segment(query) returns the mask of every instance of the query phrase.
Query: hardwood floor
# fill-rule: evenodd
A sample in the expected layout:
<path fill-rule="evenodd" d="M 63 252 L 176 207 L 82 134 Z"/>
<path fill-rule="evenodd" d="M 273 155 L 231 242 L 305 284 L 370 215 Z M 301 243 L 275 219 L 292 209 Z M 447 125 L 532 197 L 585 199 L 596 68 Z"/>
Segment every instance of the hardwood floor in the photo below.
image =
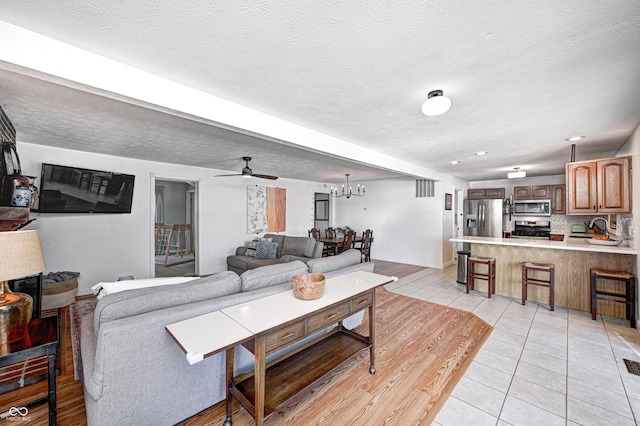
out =
<path fill-rule="evenodd" d="M 394 424 L 428 424 L 442 404 L 488 334 L 490 326 L 465 312 L 394 294 L 381 289 L 377 293 L 377 348 L 376 375 L 368 374 L 368 352 L 364 351 L 344 363 L 283 405 L 267 419 L 267 424 L 380 424 L 387 422 Z M 87 425 L 82 383 L 73 379 L 71 340 L 67 344 L 67 373 L 57 375 L 57 415 L 59 425 Z M 0 411 L 4 412 L 46 394 L 46 379 L 35 384 L 0 395 Z M 426 269 L 420 266 L 374 260 L 375 272 L 401 278 Z M 225 416 L 225 405 L 221 403 L 185 421 L 184 425 L 222 424 Z M 41 405 L 29 410 L 29 425 L 48 425 L 47 405 Z M 234 426 L 253 424 L 249 416 L 238 404 L 234 402 Z M 368 329 L 366 322 L 358 328 L 364 332 Z"/>
<path fill-rule="evenodd" d="M 374 264 L 374 272 L 380 274 L 390 276 L 395 276 L 399 278 L 402 278 L 413 274 L 429 268 L 427 268 L 422 266 L 407 264 L 386 261 L 378 260 L 373 259 L 372 261 Z"/>

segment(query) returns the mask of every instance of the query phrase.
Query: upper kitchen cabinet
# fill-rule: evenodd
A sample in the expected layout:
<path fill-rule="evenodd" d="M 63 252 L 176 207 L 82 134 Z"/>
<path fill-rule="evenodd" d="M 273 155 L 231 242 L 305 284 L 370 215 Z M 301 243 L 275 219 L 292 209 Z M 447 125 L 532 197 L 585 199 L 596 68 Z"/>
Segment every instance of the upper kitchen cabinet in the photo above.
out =
<path fill-rule="evenodd" d="M 551 205 L 551 214 L 566 214 L 566 199 L 567 201 L 566 192 L 566 185 L 562 184 L 563 185 L 552 185 L 550 193 Z"/>
<path fill-rule="evenodd" d="M 551 199 L 551 187 L 548 185 L 538 185 L 536 186 L 520 186 L 514 187 L 514 199 L 517 200 L 546 199 Z"/>
<path fill-rule="evenodd" d="M 517 186 L 519 187 L 514 187 L 514 194 L 513 198 L 516 200 L 527 200 L 531 199 L 531 186 Z"/>
<path fill-rule="evenodd" d="M 482 189 L 468 189 L 467 195 L 467 199 L 505 199 L 505 188 L 484 188 Z"/>
<path fill-rule="evenodd" d="M 574 214 L 613 213 L 618 214 L 631 212 L 631 161 L 630 157 L 618 157 L 614 158 L 591 161 L 568 163 L 566 167 L 567 195 L 567 214 Z"/>

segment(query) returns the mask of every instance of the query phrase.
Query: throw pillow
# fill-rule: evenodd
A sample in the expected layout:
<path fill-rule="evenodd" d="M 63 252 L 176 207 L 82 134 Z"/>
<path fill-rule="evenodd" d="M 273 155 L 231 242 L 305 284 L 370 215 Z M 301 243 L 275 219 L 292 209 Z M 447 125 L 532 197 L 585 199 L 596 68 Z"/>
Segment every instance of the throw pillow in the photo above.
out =
<path fill-rule="evenodd" d="M 249 244 L 248 249 L 253 249 L 254 251 L 257 247 L 257 244 L 262 241 L 271 242 L 272 240 L 272 238 L 263 238 L 257 237 L 250 241 Z"/>
<path fill-rule="evenodd" d="M 256 255 L 256 250 L 254 249 L 247 249 L 245 252 L 245 256 L 255 257 Z"/>
<path fill-rule="evenodd" d="M 256 259 L 276 259 L 277 250 L 279 245 L 276 243 L 264 241 L 260 241 L 257 245 L 256 252 Z"/>

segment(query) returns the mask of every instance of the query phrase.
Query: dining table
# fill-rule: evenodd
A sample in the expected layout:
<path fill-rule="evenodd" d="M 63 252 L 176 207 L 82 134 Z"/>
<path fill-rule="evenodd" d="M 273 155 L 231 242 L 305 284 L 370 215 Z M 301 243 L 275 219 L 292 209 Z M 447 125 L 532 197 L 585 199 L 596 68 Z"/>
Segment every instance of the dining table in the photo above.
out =
<path fill-rule="evenodd" d="M 328 238 L 316 238 L 316 242 L 321 242 L 333 249 L 333 254 L 337 254 L 342 248 L 344 244 L 344 238 Z M 362 236 L 355 236 L 353 239 L 353 243 L 362 242 L 363 238 Z"/>

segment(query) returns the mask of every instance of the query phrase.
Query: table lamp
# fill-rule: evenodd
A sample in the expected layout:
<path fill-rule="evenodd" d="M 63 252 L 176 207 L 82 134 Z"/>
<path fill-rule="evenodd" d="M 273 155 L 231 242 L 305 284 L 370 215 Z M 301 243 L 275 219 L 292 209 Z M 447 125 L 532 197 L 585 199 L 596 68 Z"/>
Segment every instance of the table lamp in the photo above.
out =
<path fill-rule="evenodd" d="M 27 335 L 29 322 L 32 316 L 33 302 L 31 296 L 21 293 L 14 293 L 10 290 L 8 281 L 14 279 L 21 278 L 43 272 L 46 268 L 37 231 L 33 230 L 13 231 L 0 232 L 0 282 L 0 356 L 9 353 L 10 344 L 22 339 Z"/>

